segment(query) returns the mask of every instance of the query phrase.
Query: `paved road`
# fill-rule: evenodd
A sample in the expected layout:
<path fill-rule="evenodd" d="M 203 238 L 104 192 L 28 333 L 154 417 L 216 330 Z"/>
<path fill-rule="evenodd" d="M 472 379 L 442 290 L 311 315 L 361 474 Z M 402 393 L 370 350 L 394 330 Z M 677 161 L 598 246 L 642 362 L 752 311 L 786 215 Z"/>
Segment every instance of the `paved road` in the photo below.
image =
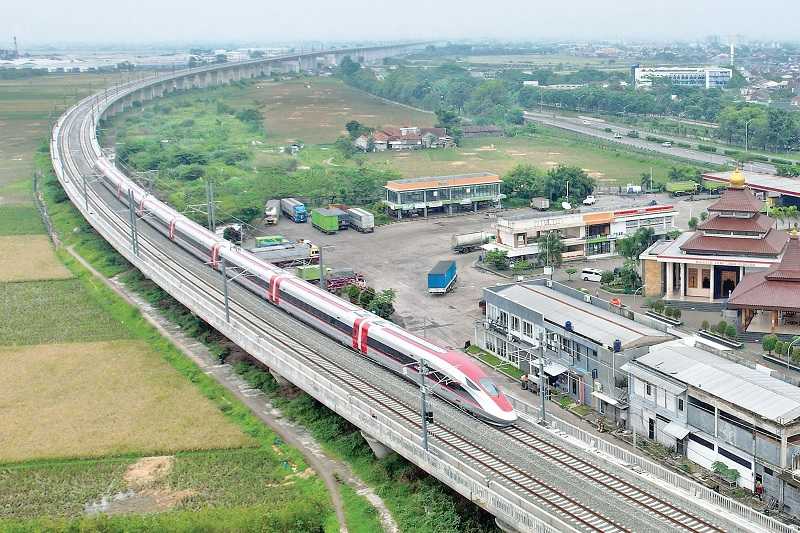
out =
<path fill-rule="evenodd" d="M 720 165 L 726 165 L 735 163 L 734 159 L 727 156 L 709 153 L 675 146 L 668 148 L 656 143 L 639 138 L 632 138 L 625 135 L 634 129 L 597 119 L 589 120 L 573 117 L 562 116 L 552 113 L 548 113 L 525 111 L 526 120 L 532 121 L 602 139 L 608 141 L 656 153 L 680 157 L 700 163 Z M 777 169 L 772 165 L 764 163 L 753 162 L 747 164 L 748 168 L 756 172 L 775 174 Z M 658 134 L 659 138 L 669 139 L 674 142 L 686 142 L 686 139 L 667 135 Z M 613 134 L 618 132 L 624 136 L 619 139 L 615 139 Z M 610 128 L 613 132 L 606 132 L 604 128 Z"/>

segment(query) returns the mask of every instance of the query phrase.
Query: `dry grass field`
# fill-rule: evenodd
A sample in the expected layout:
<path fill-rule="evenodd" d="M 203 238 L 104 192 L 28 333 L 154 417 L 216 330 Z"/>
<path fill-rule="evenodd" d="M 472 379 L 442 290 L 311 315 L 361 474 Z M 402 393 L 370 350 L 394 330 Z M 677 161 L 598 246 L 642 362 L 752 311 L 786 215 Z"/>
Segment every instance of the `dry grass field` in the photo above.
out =
<path fill-rule="evenodd" d="M 3 252 L 0 256 L 0 282 L 12 282 L 63 279 L 72 278 L 72 273 L 58 260 L 47 235 L 24 235 L 20 236 L 0 236 L 0 248 Z"/>
<path fill-rule="evenodd" d="M 55 74 L 11 80 L 0 80 L 0 206 L 8 204 L 31 204 L 31 196 L 29 183 L 34 164 L 33 160 L 36 147 L 47 137 L 51 118 L 59 115 L 67 105 L 84 96 L 116 82 L 120 74 L 82 74 Z"/>
<path fill-rule="evenodd" d="M 503 175 L 519 164 L 531 164 L 543 170 L 547 170 L 561 164 L 580 166 L 601 185 L 615 185 L 629 183 L 639 183 L 641 173 L 653 169 L 654 181 L 664 181 L 670 165 L 677 163 L 630 152 L 607 150 L 587 142 L 560 135 L 537 134 L 533 137 L 496 138 L 488 137 L 464 140 L 459 148 L 443 150 L 422 150 L 411 152 L 386 152 L 367 154 L 366 159 L 370 164 L 396 170 L 406 177 L 458 174 L 483 171 L 494 172 Z"/>
<path fill-rule="evenodd" d="M 57 457 L 92 457 L 132 453 L 167 453 L 179 450 L 229 448 L 253 445 L 254 441 L 210 403 L 197 389 L 142 341 L 114 341 L 110 342 L 59 344 L 0 348 L 0 405 L 4 406 L 0 424 L 0 462 Z"/>
<path fill-rule="evenodd" d="M 390 103 L 347 86 L 338 80 L 329 78 L 311 78 L 307 79 L 276 82 L 266 81 L 258 82 L 237 93 L 233 91 L 231 100 L 249 104 L 255 101 L 264 104 L 265 128 L 269 141 L 281 145 L 290 140 L 300 139 L 306 143 L 331 143 L 345 131 L 344 125 L 352 119 L 372 127 L 392 125 L 416 125 L 426 127 L 432 126 L 436 120 L 434 114 L 421 112 L 398 104 Z"/>

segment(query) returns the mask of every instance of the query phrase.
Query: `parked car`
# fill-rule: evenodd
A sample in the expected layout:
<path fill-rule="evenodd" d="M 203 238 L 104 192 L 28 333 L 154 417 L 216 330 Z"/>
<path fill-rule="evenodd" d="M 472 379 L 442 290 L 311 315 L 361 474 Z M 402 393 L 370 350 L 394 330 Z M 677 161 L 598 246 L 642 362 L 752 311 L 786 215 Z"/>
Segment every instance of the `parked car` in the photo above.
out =
<path fill-rule="evenodd" d="M 622 138 L 622 134 L 619 132 L 615 132 L 613 137 L 616 139 L 620 139 Z"/>
<path fill-rule="evenodd" d="M 583 205 L 594 205 L 596 202 L 596 198 L 592 195 L 588 195 L 583 201 Z"/>
<path fill-rule="evenodd" d="M 581 272 L 580 278 L 584 281 L 600 282 L 602 277 L 602 271 L 598 269 L 592 268 L 584 268 Z"/>
<path fill-rule="evenodd" d="M 672 143 L 670 141 L 666 141 L 662 143 L 662 146 L 667 148 L 671 148 L 672 147 Z"/>

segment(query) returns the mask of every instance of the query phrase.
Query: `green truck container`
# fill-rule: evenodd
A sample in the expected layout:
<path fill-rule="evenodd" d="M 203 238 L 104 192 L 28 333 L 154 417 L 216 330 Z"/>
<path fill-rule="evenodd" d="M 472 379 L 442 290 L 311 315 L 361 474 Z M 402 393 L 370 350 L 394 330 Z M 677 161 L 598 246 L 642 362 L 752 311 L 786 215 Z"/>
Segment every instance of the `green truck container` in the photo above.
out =
<path fill-rule="evenodd" d="M 686 194 L 692 194 L 698 191 L 698 184 L 693 181 L 676 181 L 666 183 L 665 190 L 675 196 Z"/>
<path fill-rule="evenodd" d="M 259 236 L 255 237 L 255 248 L 268 248 L 268 247 L 284 245 L 290 242 L 290 241 L 281 235 L 270 235 L 266 236 Z"/>
<path fill-rule="evenodd" d="M 318 281 L 320 278 L 320 265 L 305 265 L 296 267 L 296 273 L 299 278 L 308 281 Z"/>
<path fill-rule="evenodd" d="M 327 234 L 332 234 L 337 232 L 340 227 L 339 221 L 341 217 L 346 215 L 341 210 L 337 209 L 320 208 L 312 211 L 311 216 L 312 226 L 317 229 Z"/>

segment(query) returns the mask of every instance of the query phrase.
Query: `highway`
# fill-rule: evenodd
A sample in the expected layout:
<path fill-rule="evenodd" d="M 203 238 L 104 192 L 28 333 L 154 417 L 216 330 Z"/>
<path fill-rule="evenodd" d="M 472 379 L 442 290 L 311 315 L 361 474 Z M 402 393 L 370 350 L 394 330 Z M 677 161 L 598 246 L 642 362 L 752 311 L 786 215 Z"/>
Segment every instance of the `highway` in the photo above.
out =
<path fill-rule="evenodd" d="M 134 213 L 119 190 L 111 190 L 98 170 L 107 160 L 96 139 L 97 121 L 118 100 L 138 93 L 155 97 L 154 85 L 172 83 L 171 76 L 194 76 L 187 72 L 141 80 L 82 100 L 63 115 L 53 129 L 51 153 L 56 174 L 71 200 L 97 231 L 142 272 L 257 359 L 378 440 L 449 485 L 519 531 L 791 531 L 775 521 L 756 514 L 746 516 L 761 528 L 734 516 L 738 508 L 729 503 L 727 515 L 647 481 L 635 473 L 571 445 L 552 432 L 524 420 L 508 430 L 492 427 L 437 399 L 430 400 L 436 421 L 429 427 L 430 450 L 421 449 L 418 387 L 360 357 L 352 350 L 291 317 L 268 302 L 247 272 L 236 273 L 236 279 L 224 283 L 219 271 L 208 263 L 208 257 L 180 238 L 171 239 L 144 213 Z M 230 317 L 224 315 L 224 288 L 227 284 Z M 133 182 L 129 182 L 131 191 L 141 191 Z M 218 68 L 238 68 L 229 64 Z"/>
<path fill-rule="evenodd" d="M 598 119 L 564 116 L 549 112 L 526 111 L 524 114 L 525 120 L 535 122 L 601 139 L 605 141 L 655 153 L 677 157 L 699 163 L 719 165 L 732 165 L 737 161 L 731 157 L 677 146 L 675 142 L 688 142 L 685 138 L 659 134 L 653 136 L 673 141 L 673 147 L 665 147 L 658 143 L 648 141 L 643 138 L 634 138 L 626 136 L 633 128 L 618 125 Z M 747 162 L 747 168 L 752 171 L 773 174 L 777 173 L 775 167 L 771 164 L 759 162 Z M 622 134 L 622 138 L 615 138 L 614 133 Z M 604 128 L 610 128 L 612 132 L 607 132 Z"/>

